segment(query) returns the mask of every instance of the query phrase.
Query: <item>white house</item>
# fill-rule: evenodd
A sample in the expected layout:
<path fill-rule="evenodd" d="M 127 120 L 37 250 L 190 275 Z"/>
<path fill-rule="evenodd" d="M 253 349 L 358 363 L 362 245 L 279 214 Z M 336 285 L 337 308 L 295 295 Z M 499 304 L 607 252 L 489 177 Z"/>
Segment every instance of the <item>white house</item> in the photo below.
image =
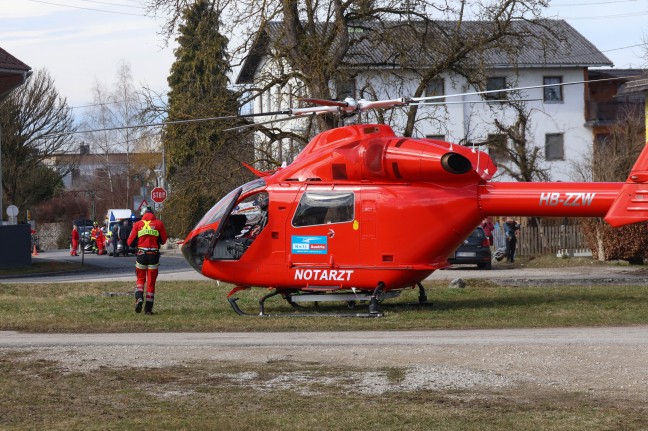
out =
<path fill-rule="evenodd" d="M 529 117 L 527 134 L 529 141 L 540 147 L 544 157 L 543 166 L 549 169 L 551 181 L 571 181 L 572 164 L 580 161 L 591 149 L 593 138 L 591 127 L 586 125 L 587 85 L 582 82 L 588 80 L 588 68 L 613 65 L 609 59 L 564 20 L 548 20 L 543 24 L 562 36 L 549 51 L 540 41 L 526 45 L 512 62 L 510 53 L 490 49 L 479 59 L 487 68 L 487 90 L 524 88 L 514 93 L 469 94 L 478 91 L 466 79 L 450 71 L 445 71 L 429 82 L 426 91 L 428 96 L 444 96 L 437 103 L 419 107 L 414 137 L 431 137 L 464 144 L 497 141 L 501 136 L 494 124 L 495 118 L 506 125 L 511 125 L 517 117 L 515 111 L 498 100 L 504 99 L 520 101 Z M 369 38 L 349 50 L 345 64 L 350 78 L 345 82 L 331 82 L 332 93 L 340 100 L 347 96 L 370 99 L 365 89 L 372 88 L 379 100 L 411 96 L 416 83 L 414 74 L 384 60 L 380 47 L 371 45 Z M 266 32 L 243 65 L 237 80 L 237 84 L 253 84 L 258 87 L 282 67 L 269 54 L 273 38 L 280 37 L 280 23 L 269 23 Z M 255 113 L 271 112 L 296 106 L 295 98 L 306 95 L 299 82 L 292 81 L 282 86 L 275 86 L 257 97 L 253 108 Z M 404 113 L 395 108 L 388 122 L 398 132 L 403 126 Z M 294 154 L 292 145 L 284 142 L 278 154 L 279 158 L 290 159 Z M 529 32 L 543 32 L 542 28 L 521 21 L 514 24 Z M 302 126 L 293 122 L 284 127 L 296 129 Z M 371 113 L 361 121 L 372 121 Z M 497 154 L 490 152 L 494 159 L 498 160 Z"/>

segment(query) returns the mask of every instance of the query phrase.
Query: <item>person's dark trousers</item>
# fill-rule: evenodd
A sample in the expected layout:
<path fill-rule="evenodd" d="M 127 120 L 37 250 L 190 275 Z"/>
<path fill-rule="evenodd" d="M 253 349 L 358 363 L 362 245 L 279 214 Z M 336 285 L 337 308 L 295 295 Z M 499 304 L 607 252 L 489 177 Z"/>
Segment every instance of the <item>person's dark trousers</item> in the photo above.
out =
<path fill-rule="evenodd" d="M 513 237 L 514 238 L 507 238 L 506 241 L 506 250 L 505 255 L 506 253 L 507 262 L 514 262 L 514 258 L 516 249 L 517 238 Z"/>

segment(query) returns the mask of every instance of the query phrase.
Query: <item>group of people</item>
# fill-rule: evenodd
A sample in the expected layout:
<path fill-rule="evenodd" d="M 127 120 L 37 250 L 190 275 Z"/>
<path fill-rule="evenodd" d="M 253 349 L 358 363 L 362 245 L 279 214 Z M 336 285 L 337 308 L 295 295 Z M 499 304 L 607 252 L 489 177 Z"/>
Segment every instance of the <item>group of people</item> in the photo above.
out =
<path fill-rule="evenodd" d="M 168 238 L 163 222 L 155 217 L 152 208 L 147 206 L 142 211 L 142 219 L 134 223 L 126 240 L 126 246 L 137 247 L 136 260 L 135 312 L 140 314 L 143 309 L 146 315 L 152 315 L 157 277 L 160 257 L 160 246 L 166 243 Z M 95 239 L 99 254 L 105 254 L 105 234 L 95 221 L 90 236 Z M 72 256 L 78 255 L 79 239 L 79 232 L 77 226 L 73 224 L 72 233 L 72 243 L 70 252 Z M 144 291 L 146 287 L 146 295 Z"/>
<path fill-rule="evenodd" d="M 520 228 L 520 224 L 511 217 L 507 217 L 506 221 L 502 225 L 502 229 L 504 230 L 505 244 L 505 252 L 504 256 L 509 263 L 513 263 L 515 260 L 515 255 L 517 243 L 517 232 Z M 495 227 L 490 218 L 484 218 L 480 226 L 481 226 L 489 240 L 491 247 L 494 246 L 494 235 Z"/>
<path fill-rule="evenodd" d="M 93 240 L 95 250 L 98 254 L 102 255 L 107 253 L 105 248 L 106 240 L 106 236 L 104 232 L 103 228 L 99 227 L 98 222 L 94 222 L 92 230 L 90 232 L 90 238 L 92 242 Z M 71 256 L 78 256 L 80 237 L 79 231 L 77 225 L 73 224 L 71 236 L 71 245 L 70 252 Z"/>
<path fill-rule="evenodd" d="M 130 248 L 127 243 L 128 238 L 132 230 L 132 220 L 128 219 L 124 219 L 119 222 L 114 224 L 111 230 L 111 234 L 114 246 L 113 249 L 113 256 L 117 257 L 121 254 L 128 258 Z"/>

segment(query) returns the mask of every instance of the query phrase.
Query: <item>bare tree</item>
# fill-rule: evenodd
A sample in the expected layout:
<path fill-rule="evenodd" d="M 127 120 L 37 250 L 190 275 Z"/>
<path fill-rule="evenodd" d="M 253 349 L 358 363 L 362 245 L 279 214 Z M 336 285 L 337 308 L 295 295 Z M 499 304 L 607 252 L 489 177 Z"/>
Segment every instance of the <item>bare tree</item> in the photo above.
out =
<path fill-rule="evenodd" d="M 524 102 L 516 101 L 506 103 L 515 113 L 511 121 L 494 117 L 494 124 L 502 140 L 492 139 L 489 143 L 490 152 L 502 159 L 497 168 L 516 181 L 526 182 L 541 181 L 550 181 L 549 169 L 541 164 L 544 160 L 542 153 L 543 148 L 529 138 L 530 134 L 531 117 L 534 110 L 529 110 Z"/>
<path fill-rule="evenodd" d="M 2 187 L 8 201 L 20 207 L 28 207 L 51 198 L 55 192 L 62 187 L 61 179 L 74 168 L 73 164 L 55 165 L 49 163 L 53 156 L 73 152 L 74 138 L 68 133 L 76 130 L 70 110 L 65 99 L 61 97 L 55 87 L 53 80 L 45 68 L 35 72 L 24 85 L 16 90 L 0 104 L 0 122 L 2 133 L 2 156 L 3 170 Z"/>
<path fill-rule="evenodd" d="M 135 164 L 134 153 L 139 152 L 154 152 L 160 148 L 155 145 L 156 140 L 142 128 L 132 127 L 141 124 L 142 101 L 141 94 L 134 85 L 130 65 L 122 61 L 117 70 L 115 81 L 109 89 L 98 81 L 93 88 L 93 104 L 86 112 L 85 123 L 87 128 L 98 130 L 85 135 L 85 141 L 92 146 L 93 152 L 101 157 L 102 166 L 92 185 L 100 201 L 105 201 L 108 207 L 131 207 L 133 197 L 137 191 L 133 182 L 136 177 L 143 183 L 155 181 L 156 175 L 150 166 L 159 163 L 157 156 L 144 161 L 140 156 Z"/>
<path fill-rule="evenodd" d="M 620 109 L 616 124 L 610 128 L 610 134 L 605 138 L 595 142 L 590 155 L 581 163 L 575 165 L 575 171 L 581 174 L 583 180 L 622 182 L 626 181 L 628 174 L 636 161 L 638 156 L 645 145 L 645 125 L 642 110 L 639 106 L 630 104 Z M 594 256 L 601 260 L 615 260 L 620 259 L 627 260 L 633 263 L 641 263 L 643 259 L 648 258 L 648 230 L 645 223 L 634 224 L 614 229 L 599 218 L 582 220 L 582 228 L 589 245 L 593 252 Z"/>
<path fill-rule="evenodd" d="M 356 78 L 360 95 L 374 95 L 383 97 L 424 96 L 429 83 L 443 72 L 450 71 L 481 88 L 485 86 L 485 60 L 495 49 L 505 53 L 514 65 L 519 52 L 534 44 L 541 47 L 547 55 L 557 52 L 551 48 L 559 38 L 540 18 L 547 0 L 510 0 L 493 2 L 488 0 L 457 1 L 415 0 L 406 2 L 389 0 L 360 0 L 321 2 L 304 1 L 214 0 L 215 9 L 222 11 L 223 33 L 232 35 L 230 47 L 234 69 L 246 61 L 256 61 L 262 56 L 269 56 L 274 64 L 265 76 L 255 76 L 256 85 L 247 88 L 241 100 L 243 105 L 275 88 L 279 88 L 278 97 L 289 93 L 292 101 L 304 89 L 302 96 L 330 99 L 340 96 L 335 84 Z M 403 136 L 413 136 L 418 122 L 431 120 L 436 112 L 411 106 L 391 113 L 375 112 L 375 121 L 392 121 L 396 116 L 404 120 Z M 163 32 L 169 39 L 175 32 L 183 10 L 193 0 L 149 0 L 149 11 L 170 16 Z M 280 132 L 276 126 L 262 132 L 271 140 L 306 141 L 308 136 L 293 132 Z M 297 128 L 302 132 L 326 130 L 337 125 L 336 118 L 329 116 L 319 116 L 316 127 L 305 126 Z M 366 82 L 361 74 L 369 68 L 379 71 L 384 80 L 384 85 Z"/>

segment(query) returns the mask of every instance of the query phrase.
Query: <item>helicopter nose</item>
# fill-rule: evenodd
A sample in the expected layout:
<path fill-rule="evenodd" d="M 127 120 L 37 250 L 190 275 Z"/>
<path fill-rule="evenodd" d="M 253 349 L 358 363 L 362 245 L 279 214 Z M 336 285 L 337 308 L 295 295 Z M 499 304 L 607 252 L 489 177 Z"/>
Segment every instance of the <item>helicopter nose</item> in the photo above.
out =
<path fill-rule="evenodd" d="M 202 274 L 202 267 L 210 246 L 213 237 L 215 233 L 215 229 L 210 229 L 194 234 L 194 232 L 190 233 L 188 238 L 183 243 L 181 250 L 186 261 L 198 272 Z"/>

